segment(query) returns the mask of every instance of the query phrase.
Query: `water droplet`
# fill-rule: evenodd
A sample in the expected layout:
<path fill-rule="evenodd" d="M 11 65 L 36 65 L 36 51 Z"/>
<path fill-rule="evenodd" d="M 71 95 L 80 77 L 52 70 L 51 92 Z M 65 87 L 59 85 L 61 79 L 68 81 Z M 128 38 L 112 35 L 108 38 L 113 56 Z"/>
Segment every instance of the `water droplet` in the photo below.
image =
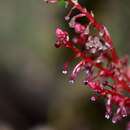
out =
<path fill-rule="evenodd" d="M 74 82 L 74 80 L 69 80 L 69 83 L 73 84 Z"/>
<path fill-rule="evenodd" d="M 108 119 L 110 119 L 110 115 L 109 114 L 105 114 L 105 118 Z"/>
<path fill-rule="evenodd" d="M 67 70 L 63 70 L 62 72 L 63 74 L 67 74 L 68 73 Z"/>
<path fill-rule="evenodd" d="M 92 96 L 91 99 L 92 102 L 95 102 L 96 101 L 96 97 L 94 96 Z"/>

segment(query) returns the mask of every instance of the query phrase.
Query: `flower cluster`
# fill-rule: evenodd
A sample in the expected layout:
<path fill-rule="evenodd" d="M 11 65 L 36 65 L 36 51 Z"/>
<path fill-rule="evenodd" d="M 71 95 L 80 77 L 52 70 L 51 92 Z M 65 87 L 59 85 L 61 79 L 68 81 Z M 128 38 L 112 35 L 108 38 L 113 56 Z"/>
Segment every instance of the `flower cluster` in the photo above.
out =
<path fill-rule="evenodd" d="M 104 97 L 106 102 L 105 107 L 106 105 L 106 111 L 105 118 L 109 119 L 110 118 L 111 118 L 113 123 L 115 123 L 125 117 L 129 114 L 130 100 L 127 93 L 129 93 L 130 92 L 130 88 L 129 81 L 130 83 L 130 78 L 128 74 L 128 61 L 127 57 L 121 58 L 118 57 L 115 49 L 113 45 L 112 39 L 106 27 L 95 20 L 94 15 L 92 11 L 90 12 L 85 8 L 80 5 L 77 0 L 66 0 L 67 5 L 71 7 L 71 8 L 67 16 L 65 16 L 65 21 L 68 22 L 69 27 L 74 30 L 73 36 L 71 39 L 67 31 L 65 31 L 59 28 L 56 29 L 56 36 L 57 40 L 55 44 L 56 48 L 61 48 L 63 47 L 72 50 L 73 54 L 65 63 L 64 65 L 63 74 L 67 74 L 68 70 L 68 67 L 70 63 L 71 62 L 77 58 L 81 60 L 80 61 L 77 65 L 76 64 L 70 76 L 70 82 L 73 83 L 76 79 L 78 75 L 81 71 L 85 73 L 85 77 L 83 81 L 84 84 L 86 85 L 95 92 L 97 93 L 97 96 L 92 96 L 90 100 L 95 101 L 100 97 Z M 81 18 L 86 18 L 90 22 L 83 23 L 79 22 Z M 77 9 L 79 13 L 74 16 L 72 16 L 72 11 L 73 11 Z M 58 2 L 58 0 L 47 0 L 47 2 L 54 3 Z M 113 108 L 114 105 L 116 108 L 116 112 Z M 94 29 L 98 30 L 95 32 L 92 30 Z"/>

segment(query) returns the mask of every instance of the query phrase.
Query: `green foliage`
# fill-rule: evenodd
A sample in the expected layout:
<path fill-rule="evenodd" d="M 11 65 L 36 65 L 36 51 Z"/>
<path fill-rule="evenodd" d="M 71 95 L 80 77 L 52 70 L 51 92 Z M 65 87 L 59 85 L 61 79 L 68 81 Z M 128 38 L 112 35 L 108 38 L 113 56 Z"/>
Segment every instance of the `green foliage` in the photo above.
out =
<path fill-rule="evenodd" d="M 67 1 L 65 0 L 59 0 L 59 5 L 63 7 L 66 7 L 67 5 Z"/>

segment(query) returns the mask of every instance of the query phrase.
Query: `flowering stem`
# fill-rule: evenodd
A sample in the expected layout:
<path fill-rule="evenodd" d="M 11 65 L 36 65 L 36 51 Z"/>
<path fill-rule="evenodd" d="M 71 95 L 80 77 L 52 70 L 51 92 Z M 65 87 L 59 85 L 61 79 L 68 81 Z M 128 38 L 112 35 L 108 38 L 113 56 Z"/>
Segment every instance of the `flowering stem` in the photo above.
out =
<path fill-rule="evenodd" d="M 130 88 L 129 86 L 130 78 L 128 74 L 128 61 L 126 57 L 122 58 L 122 59 L 118 57 L 117 53 L 113 45 L 113 42 L 108 30 L 105 26 L 99 23 L 95 20 L 94 15 L 92 12 L 87 11 L 87 9 L 83 7 L 79 4 L 77 0 L 66 0 L 67 4 L 71 6 L 72 7 L 70 11 L 66 17 L 65 18 L 66 21 L 69 22 L 69 27 L 73 29 L 74 29 L 74 35 L 73 39 L 70 39 L 68 32 L 61 30 L 63 29 L 57 28 L 56 30 L 56 34 L 57 40 L 55 45 L 57 48 L 64 47 L 70 49 L 71 49 L 74 54 L 74 56 L 70 57 L 64 65 L 64 69 L 62 73 L 67 74 L 68 68 L 69 63 L 74 59 L 76 58 L 80 58 L 81 60 L 74 68 L 71 74 L 70 78 L 70 82 L 73 83 L 76 79 L 78 75 L 78 74 L 82 69 L 86 74 L 86 76 L 84 81 L 85 85 L 86 85 L 101 96 L 105 97 L 106 99 L 106 113 L 105 117 L 108 119 L 112 116 L 112 119 L 112 122 L 115 123 L 119 120 L 125 117 L 129 114 L 128 108 L 130 107 L 130 98 L 123 92 L 127 92 L 130 93 Z M 88 19 L 89 23 L 85 24 L 81 24 L 80 22 L 77 22 L 77 19 L 82 19 L 80 18 L 85 17 Z M 90 25 L 98 31 L 95 35 L 91 34 L 90 29 Z M 117 110 L 113 116 L 112 115 L 112 104 L 117 106 Z M 75 10 L 77 9 L 79 13 L 70 19 L 73 10 Z M 58 2 L 58 0 L 47 0 L 47 2 L 54 3 Z M 95 101 L 96 100 L 95 96 L 92 96 L 91 100 Z"/>
<path fill-rule="evenodd" d="M 105 41 L 111 45 L 113 45 L 112 39 L 105 26 L 104 26 L 96 21 L 94 17 L 85 9 L 78 3 L 74 2 L 74 0 L 68 0 L 69 4 L 73 6 L 77 9 L 82 13 L 86 15 L 87 18 L 92 24 L 99 32 L 103 33 L 103 37 Z M 116 63 L 120 60 L 119 59 L 116 52 L 115 48 L 112 47 L 112 51 L 111 49 L 112 53 L 112 58 L 115 63 Z"/>

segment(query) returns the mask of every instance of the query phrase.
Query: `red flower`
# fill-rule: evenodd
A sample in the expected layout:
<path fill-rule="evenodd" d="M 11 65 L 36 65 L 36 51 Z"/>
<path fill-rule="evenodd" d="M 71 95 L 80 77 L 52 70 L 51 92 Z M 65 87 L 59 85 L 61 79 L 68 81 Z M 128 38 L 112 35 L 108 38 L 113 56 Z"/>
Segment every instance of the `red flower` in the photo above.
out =
<path fill-rule="evenodd" d="M 125 96 L 125 92 L 130 92 L 130 84 L 129 86 L 130 78 L 130 72 L 128 66 L 128 61 L 127 57 L 121 58 L 118 57 L 115 49 L 113 45 L 112 39 L 106 27 L 95 20 L 94 15 L 92 12 L 88 12 L 87 9 L 83 8 L 76 0 L 67 0 L 68 4 L 72 6 L 72 8 L 68 14 L 65 18 L 65 19 L 68 23 L 70 28 L 74 29 L 73 38 L 71 39 L 69 38 L 69 34 L 65 31 L 62 30 L 58 28 L 56 29 L 56 33 L 57 41 L 55 45 L 57 47 L 64 47 L 72 50 L 73 54 L 64 65 L 64 69 L 62 73 L 67 74 L 69 63 L 76 58 L 80 58 L 81 60 L 74 68 L 70 76 L 70 82 L 73 84 L 79 74 L 82 70 L 85 74 L 85 78 L 83 82 L 86 85 L 95 92 L 97 93 L 97 96 L 95 95 L 91 97 L 92 102 L 93 101 L 97 101 L 99 95 L 99 97 L 104 97 L 106 101 L 106 112 L 105 116 L 107 119 L 112 118 L 112 122 L 115 123 L 128 115 L 129 113 L 128 109 L 130 108 L 130 99 L 126 94 Z M 82 24 L 76 19 L 80 19 L 82 18 L 85 17 L 88 19 L 89 23 Z M 70 13 L 74 10 L 78 10 L 80 13 L 74 16 L 70 16 L 73 15 Z M 97 33 L 93 34 L 91 29 L 93 28 L 97 29 Z M 57 2 L 57 0 L 47 0 L 51 3 Z M 117 108 L 115 112 L 113 112 L 113 105 Z"/>

